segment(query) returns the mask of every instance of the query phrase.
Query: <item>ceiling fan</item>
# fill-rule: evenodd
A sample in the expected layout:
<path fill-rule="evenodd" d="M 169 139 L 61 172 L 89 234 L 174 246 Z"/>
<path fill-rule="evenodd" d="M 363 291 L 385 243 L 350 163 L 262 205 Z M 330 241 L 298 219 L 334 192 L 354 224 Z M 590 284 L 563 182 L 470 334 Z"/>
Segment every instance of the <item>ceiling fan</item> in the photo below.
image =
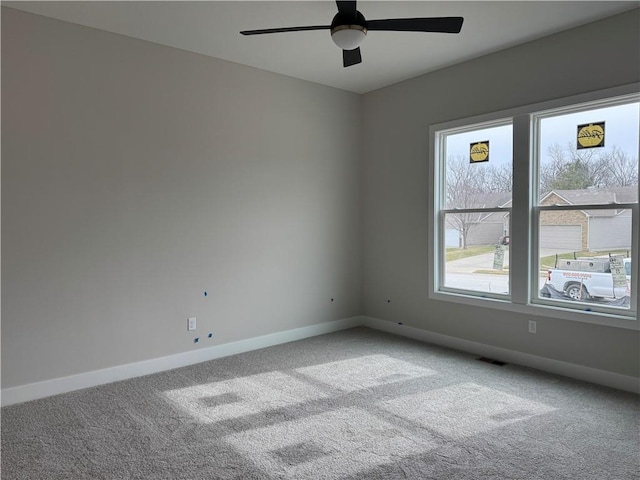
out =
<path fill-rule="evenodd" d="M 241 31 L 241 35 L 254 35 L 285 32 L 319 30 L 329 29 L 334 43 L 343 50 L 343 67 L 348 67 L 362 62 L 361 54 L 359 46 L 365 37 L 368 31 L 396 31 L 450 33 L 460 33 L 463 22 L 463 17 L 406 18 L 394 19 L 368 20 L 356 9 L 356 1 L 336 1 L 338 12 L 334 17 L 330 25 L 306 26 Z"/>

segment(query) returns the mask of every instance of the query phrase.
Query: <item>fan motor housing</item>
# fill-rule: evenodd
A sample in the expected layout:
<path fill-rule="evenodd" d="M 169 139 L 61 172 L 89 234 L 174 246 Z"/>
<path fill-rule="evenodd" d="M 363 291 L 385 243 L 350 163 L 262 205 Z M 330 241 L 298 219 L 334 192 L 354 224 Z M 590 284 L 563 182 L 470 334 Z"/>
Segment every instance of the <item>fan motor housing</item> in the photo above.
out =
<path fill-rule="evenodd" d="M 367 23 L 365 17 L 357 10 L 355 20 L 353 16 L 339 12 L 335 15 L 332 21 L 331 26 L 332 33 L 336 27 L 354 25 L 358 25 L 366 30 Z"/>

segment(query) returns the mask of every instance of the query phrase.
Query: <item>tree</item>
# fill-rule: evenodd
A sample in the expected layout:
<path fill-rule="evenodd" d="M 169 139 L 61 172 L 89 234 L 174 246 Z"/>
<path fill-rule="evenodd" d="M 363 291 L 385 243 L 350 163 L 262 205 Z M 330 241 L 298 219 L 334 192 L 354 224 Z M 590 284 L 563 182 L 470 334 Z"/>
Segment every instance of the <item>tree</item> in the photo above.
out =
<path fill-rule="evenodd" d="M 512 192 L 512 170 L 511 165 L 506 164 L 502 164 L 497 166 L 490 166 L 488 170 L 488 180 L 487 187 L 489 191 L 499 193 Z"/>
<path fill-rule="evenodd" d="M 561 166 L 554 179 L 550 183 L 549 190 L 575 190 L 584 189 L 593 185 L 593 177 L 591 165 L 580 158 L 575 158 Z"/>
<path fill-rule="evenodd" d="M 575 145 L 569 144 L 564 148 L 558 144 L 554 144 L 549 147 L 546 158 L 541 162 L 539 175 L 540 187 L 541 192 L 547 192 L 551 190 L 571 190 L 584 189 L 590 187 L 608 187 L 638 185 L 638 160 L 632 158 L 625 152 L 614 146 L 610 149 L 584 149 L 578 150 Z"/>
<path fill-rule="evenodd" d="M 614 146 L 611 151 L 601 156 L 601 163 L 602 175 L 601 184 L 608 187 L 615 186 L 630 186 L 638 184 L 638 159 L 634 160 L 626 153 Z"/>
<path fill-rule="evenodd" d="M 453 209 L 458 208 L 462 209 L 479 208 L 497 205 L 486 205 L 491 198 L 490 194 L 510 192 L 512 183 L 511 176 L 511 169 L 509 165 L 496 166 L 485 163 L 471 164 L 468 159 L 462 156 L 448 157 L 446 167 L 446 209 Z M 463 212 L 447 214 L 447 222 L 458 231 L 462 240 L 462 248 L 467 249 L 467 241 L 469 232 L 488 214 L 484 213 L 476 213 Z"/>

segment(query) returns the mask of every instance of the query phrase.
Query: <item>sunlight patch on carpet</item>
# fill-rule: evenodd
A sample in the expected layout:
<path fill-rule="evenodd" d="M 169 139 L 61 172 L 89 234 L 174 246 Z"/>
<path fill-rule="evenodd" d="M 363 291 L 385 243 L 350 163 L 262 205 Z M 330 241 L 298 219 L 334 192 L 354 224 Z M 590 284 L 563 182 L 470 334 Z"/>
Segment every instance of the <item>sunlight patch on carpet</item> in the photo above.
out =
<path fill-rule="evenodd" d="M 225 439 L 239 451 L 243 453 L 268 474 L 280 478 L 293 479 L 312 478 L 317 479 L 340 478 L 406 457 L 426 452 L 437 447 L 437 442 L 426 435 L 416 436 L 358 408 L 349 407 L 271 426 L 248 431 L 229 436 Z"/>
<path fill-rule="evenodd" d="M 340 391 L 349 392 L 407 380 L 437 374 L 434 370 L 418 366 L 408 362 L 396 359 L 386 355 L 372 355 L 296 369 L 295 371 L 315 380 L 320 381 Z"/>
<path fill-rule="evenodd" d="M 315 386 L 303 382 L 284 373 L 275 371 L 234 379 L 167 391 L 163 394 L 180 408 L 204 423 L 210 423 L 224 420 L 235 419 L 269 410 L 292 406 L 301 403 L 320 399 L 328 396 Z"/>
<path fill-rule="evenodd" d="M 466 383 L 400 397 L 387 401 L 377 403 L 376 405 L 405 419 L 418 424 L 454 439 L 466 437 L 485 432 L 556 410 L 553 407 L 472 383 Z"/>

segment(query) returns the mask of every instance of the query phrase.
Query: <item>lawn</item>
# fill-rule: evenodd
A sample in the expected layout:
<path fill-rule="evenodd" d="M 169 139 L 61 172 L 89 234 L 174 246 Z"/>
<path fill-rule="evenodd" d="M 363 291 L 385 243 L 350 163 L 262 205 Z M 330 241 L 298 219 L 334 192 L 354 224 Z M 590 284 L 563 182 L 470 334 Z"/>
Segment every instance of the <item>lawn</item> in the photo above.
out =
<path fill-rule="evenodd" d="M 479 255 L 489 253 L 493 253 L 495 250 L 495 246 L 473 246 L 466 249 L 458 248 L 446 248 L 446 262 Z"/>

